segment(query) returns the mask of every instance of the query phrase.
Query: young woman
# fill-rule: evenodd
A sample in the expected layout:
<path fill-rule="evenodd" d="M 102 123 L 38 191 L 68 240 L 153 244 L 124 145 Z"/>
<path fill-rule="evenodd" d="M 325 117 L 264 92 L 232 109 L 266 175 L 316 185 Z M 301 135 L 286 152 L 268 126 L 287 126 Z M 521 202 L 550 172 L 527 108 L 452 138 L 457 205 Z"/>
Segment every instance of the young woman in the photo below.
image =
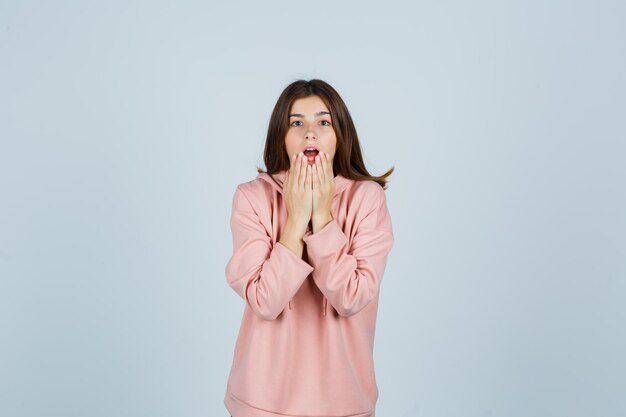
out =
<path fill-rule="evenodd" d="M 380 177 L 370 175 L 364 165 L 355 127 L 345 104 L 334 88 L 322 80 L 296 81 L 287 86 L 278 99 L 270 119 L 264 153 L 265 172 L 259 167 L 257 179 L 237 185 L 232 202 L 231 228 L 233 235 L 233 254 L 226 267 L 226 277 L 229 284 L 246 303 L 224 401 L 232 417 L 373 417 L 378 396 L 373 359 L 373 350 L 379 291 L 388 255 L 393 245 L 393 230 L 385 198 L 386 179 L 393 171 L 393 167 Z"/>

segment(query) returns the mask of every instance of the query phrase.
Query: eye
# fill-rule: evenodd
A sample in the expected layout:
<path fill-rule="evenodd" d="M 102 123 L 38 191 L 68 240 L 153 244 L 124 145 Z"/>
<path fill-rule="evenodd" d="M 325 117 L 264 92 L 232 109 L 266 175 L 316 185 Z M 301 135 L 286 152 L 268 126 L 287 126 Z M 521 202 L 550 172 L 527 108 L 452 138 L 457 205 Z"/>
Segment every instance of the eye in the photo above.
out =
<path fill-rule="evenodd" d="M 294 126 L 294 123 L 300 123 L 302 122 L 295 120 L 297 121 L 292 122 L 290 125 L 290 126 Z"/>
<path fill-rule="evenodd" d="M 328 124 L 325 126 L 329 126 L 332 124 L 330 122 L 326 120 L 322 120 L 321 123 L 327 122 L 326 123 Z"/>

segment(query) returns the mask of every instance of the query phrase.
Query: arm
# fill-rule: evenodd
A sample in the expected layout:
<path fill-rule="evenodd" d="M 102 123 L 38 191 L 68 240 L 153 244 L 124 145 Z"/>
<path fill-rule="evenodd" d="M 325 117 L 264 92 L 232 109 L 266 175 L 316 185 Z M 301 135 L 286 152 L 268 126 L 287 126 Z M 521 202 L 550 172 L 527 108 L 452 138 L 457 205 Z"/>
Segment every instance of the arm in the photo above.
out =
<path fill-rule="evenodd" d="M 233 254 L 226 267 L 226 275 L 229 285 L 245 300 L 247 304 L 258 317 L 265 320 L 274 320 L 282 311 L 289 301 L 293 297 L 309 274 L 313 271 L 313 267 L 297 256 L 283 244 L 277 241 L 273 247 L 267 232 L 242 189 L 238 186 L 233 198 L 231 221 L 231 228 L 233 236 Z"/>
<path fill-rule="evenodd" d="M 304 238 L 307 248 L 308 261 L 314 269 L 313 278 L 318 287 L 341 316 L 347 317 L 357 313 L 376 297 L 384 271 L 388 254 L 393 246 L 393 234 L 391 221 L 383 189 L 379 187 L 374 197 L 366 196 L 367 200 L 375 202 L 359 223 L 351 245 L 335 219 L 326 224 L 321 230 Z"/>

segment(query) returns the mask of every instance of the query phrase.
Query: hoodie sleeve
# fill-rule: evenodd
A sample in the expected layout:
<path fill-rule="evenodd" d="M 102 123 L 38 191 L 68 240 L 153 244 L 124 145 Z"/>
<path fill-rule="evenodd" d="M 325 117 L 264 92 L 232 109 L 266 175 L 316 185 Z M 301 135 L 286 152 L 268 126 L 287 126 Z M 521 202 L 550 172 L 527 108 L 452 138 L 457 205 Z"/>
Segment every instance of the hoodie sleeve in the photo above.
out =
<path fill-rule="evenodd" d="M 334 218 L 319 231 L 304 238 L 309 262 L 314 269 L 313 278 L 319 289 L 341 316 L 347 317 L 356 314 L 372 301 L 378 293 L 386 264 L 387 256 L 393 245 L 393 235 L 391 219 L 387 208 L 384 190 L 376 183 L 377 189 L 373 196 L 365 196 L 364 201 L 373 201 L 373 204 L 367 204 L 365 216 L 361 218 L 351 243 Z"/>
<path fill-rule="evenodd" d="M 287 304 L 294 296 L 304 281 L 313 270 L 311 266 L 278 241 L 273 245 L 266 229 L 242 189 L 238 186 L 233 198 L 232 206 L 231 225 L 233 240 L 233 254 L 226 267 L 226 275 L 229 285 L 245 300 L 247 304 L 258 317 L 265 320 L 274 320 L 283 310 Z"/>

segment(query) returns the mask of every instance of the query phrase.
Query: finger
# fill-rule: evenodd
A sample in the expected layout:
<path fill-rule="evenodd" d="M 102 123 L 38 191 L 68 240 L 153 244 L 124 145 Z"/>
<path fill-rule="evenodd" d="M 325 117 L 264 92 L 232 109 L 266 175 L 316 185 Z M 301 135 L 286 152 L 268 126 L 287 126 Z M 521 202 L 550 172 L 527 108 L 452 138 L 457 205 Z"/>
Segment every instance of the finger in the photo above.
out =
<path fill-rule="evenodd" d="M 327 165 L 326 155 L 323 151 L 319 154 L 320 158 L 320 166 L 319 164 L 320 172 L 320 182 L 322 183 L 326 183 L 329 179 Z"/>
<path fill-rule="evenodd" d="M 322 168 L 321 162 L 321 158 L 320 154 L 317 154 L 315 160 L 315 165 L 316 174 L 318 182 L 319 183 L 323 182 L 324 178 L 324 174 Z"/>
<path fill-rule="evenodd" d="M 330 182 L 333 178 L 334 176 L 333 174 L 332 161 L 330 158 L 329 154 L 325 153 L 325 176 L 326 181 Z"/>
<path fill-rule="evenodd" d="M 306 190 L 310 190 L 312 187 L 312 172 L 311 167 L 307 162 L 307 171 L 306 180 L 305 187 L 306 185 Z"/>
<path fill-rule="evenodd" d="M 293 168 L 294 168 L 297 155 L 296 154 L 292 154 L 290 157 L 290 165 L 289 170 L 292 174 L 293 172 Z"/>
<path fill-rule="evenodd" d="M 296 159 L 294 164 L 293 173 L 293 180 L 294 182 L 292 186 L 297 187 L 300 181 L 301 173 L 301 161 L 302 155 L 303 154 L 299 153 L 296 155 Z"/>
<path fill-rule="evenodd" d="M 312 186 L 314 190 L 318 190 L 321 184 L 320 173 L 319 165 L 316 160 L 316 162 L 312 167 L 313 176 L 312 181 Z"/>
<path fill-rule="evenodd" d="M 300 164 L 300 175 L 299 180 L 298 182 L 301 188 L 304 187 L 305 182 L 306 178 L 306 168 L 308 164 L 307 159 L 301 151 L 300 156 L 301 157 Z"/>

